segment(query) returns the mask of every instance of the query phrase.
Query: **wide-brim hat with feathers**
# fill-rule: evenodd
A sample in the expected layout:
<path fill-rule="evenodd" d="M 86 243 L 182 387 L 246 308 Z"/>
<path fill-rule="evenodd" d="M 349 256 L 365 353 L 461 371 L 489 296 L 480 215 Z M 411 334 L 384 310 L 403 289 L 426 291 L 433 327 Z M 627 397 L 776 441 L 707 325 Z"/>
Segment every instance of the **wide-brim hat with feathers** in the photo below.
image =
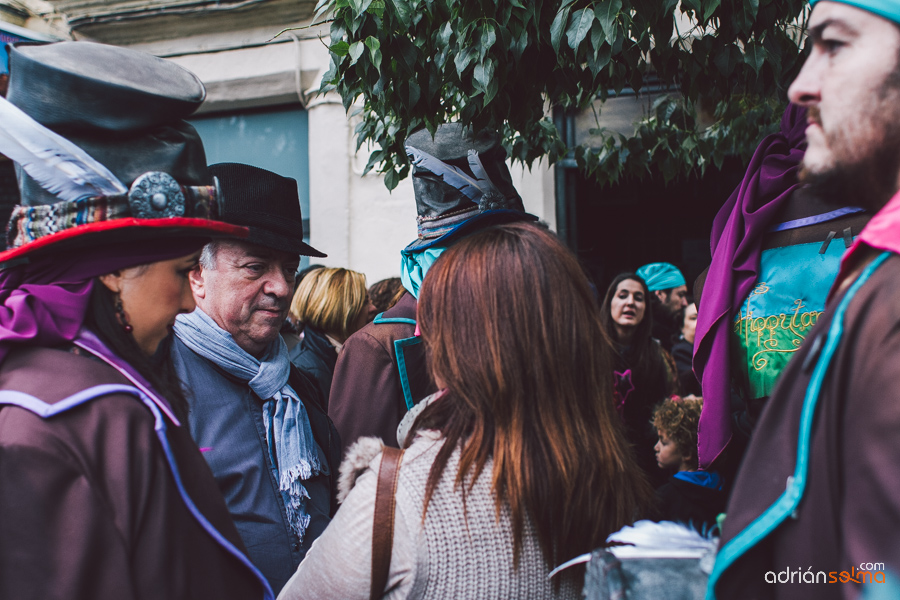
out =
<path fill-rule="evenodd" d="M 424 129 L 410 135 L 406 142 L 406 152 L 413 166 L 413 184 L 417 207 L 418 238 L 405 248 L 403 252 L 418 252 L 437 245 L 445 246 L 462 237 L 491 225 L 526 220 L 537 220 L 536 216 L 526 213 L 521 198 L 513 185 L 511 176 L 505 162 L 506 153 L 501 144 L 500 134 L 491 130 L 474 131 L 458 123 L 439 125 L 434 136 Z"/>
<path fill-rule="evenodd" d="M 205 88 L 195 75 L 176 64 L 139 51 L 87 42 L 62 42 L 50 44 L 16 44 L 10 46 L 10 78 L 7 99 L 0 98 L 0 152 L 15 161 L 22 203 L 14 208 L 7 229 L 6 250 L 0 253 L 0 267 L 7 267 L 39 257 L 83 247 L 167 237 L 246 237 L 248 229 L 217 220 L 219 193 L 214 177 L 208 171 L 202 143 L 195 129 L 183 120 L 195 111 L 205 99 Z"/>

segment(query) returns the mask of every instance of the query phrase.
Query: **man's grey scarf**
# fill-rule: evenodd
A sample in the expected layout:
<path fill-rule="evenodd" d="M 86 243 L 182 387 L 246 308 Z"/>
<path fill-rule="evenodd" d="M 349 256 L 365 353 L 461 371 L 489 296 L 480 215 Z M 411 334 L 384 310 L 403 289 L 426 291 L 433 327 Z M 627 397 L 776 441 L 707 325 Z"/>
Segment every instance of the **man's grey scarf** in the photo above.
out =
<path fill-rule="evenodd" d="M 302 482 L 319 473 L 321 468 L 306 408 L 289 384 L 290 364 L 286 345 L 280 335 L 268 347 L 260 361 L 239 347 L 230 333 L 223 330 L 198 307 L 193 313 L 177 316 L 174 333 L 191 350 L 217 365 L 228 373 L 248 383 L 252 391 L 263 400 L 263 416 L 266 438 L 271 464 L 275 470 L 291 527 L 302 543 L 310 518 L 305 504 L 309 496 Z"/>

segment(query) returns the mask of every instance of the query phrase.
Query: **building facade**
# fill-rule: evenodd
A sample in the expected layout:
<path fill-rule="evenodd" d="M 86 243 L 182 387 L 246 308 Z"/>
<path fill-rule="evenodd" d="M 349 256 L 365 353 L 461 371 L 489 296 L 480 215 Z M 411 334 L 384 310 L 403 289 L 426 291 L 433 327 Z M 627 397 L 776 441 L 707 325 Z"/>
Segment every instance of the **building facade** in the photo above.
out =
<path fill-rule="evenodd" d="M 408 178 L 389 193 L 380 174 L 362 174 L 369 155 L 365 147 L 357 153 L 353 122 L 336 94 L 317 94 L 321 77 L 328 69 L 327 26 L 310 26 L 315 2 L 300 0 L 247 0 L 240 2 L 175 2 L 171 0 L 111 1 L 87 0 L 22 0 L 33 3 L 19 10 L 27 14 L 19 26 L 46 29 L 51 22 L 70 38 L 114 44 L 142 50 L 173 61 L 194 72 L 207 85 L 207 100 L 192 120 L 204 140 L 209 162 L 246 162 L 298 180 L 308 242 L 329 255 L 319 263 L 365 272 L 370 284 L 382 278 L 399 275 L 399 251 L 416 237 L 416 211 L 411 182 Z M 555 228 L 554 176 L 552 168 L 536 164 L 530 171 L 516 164 L 510 167 L 527 209 Z M 0 0 L 0 4 L 17 3 L 21 0 Z M 275 36 L 288 26 L 297 28 Z"/>

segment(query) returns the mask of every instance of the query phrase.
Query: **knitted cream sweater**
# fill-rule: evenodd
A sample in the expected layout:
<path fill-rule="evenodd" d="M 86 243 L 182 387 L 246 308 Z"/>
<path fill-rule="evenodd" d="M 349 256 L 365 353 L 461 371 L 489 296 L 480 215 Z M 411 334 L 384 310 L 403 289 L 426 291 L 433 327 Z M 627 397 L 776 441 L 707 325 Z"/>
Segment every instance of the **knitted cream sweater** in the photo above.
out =
<path fill-rule="evenodd" d="M 421 516 L 428 473 L 442 443 L 430 431 L 418 437 L 403 456 L 396 498 L 395 527 L 390 573 L 384 598 L 449 599 L 471 599 L 580 598 L 580 593 L 571 581 L 565 581 L 557 594 L 547 576 L 550 569 L 544 561 L 532 524 L 527 518 L 518 570 L 513 570 L 513 535 L 509 509 L 505 506 L 497 519 L 491 487 L 492 463 L 488 462 L 467 498 L 465 518 L 461 493 L 453 488 L 459 460 L 459 449 L 452 456 L 432 498 L 423 524 Z M 336 599 L 368 598 L 371 572 L 371 543 L 377 473 L 381 458 L 381 441 L 374 438 L 364 438 L 349 450 L 341 470 L 344 501 L 333 521 L 311 548 L 295 574 L 279 596 L 279 600 L 290 600 L 303 598 Z"/>

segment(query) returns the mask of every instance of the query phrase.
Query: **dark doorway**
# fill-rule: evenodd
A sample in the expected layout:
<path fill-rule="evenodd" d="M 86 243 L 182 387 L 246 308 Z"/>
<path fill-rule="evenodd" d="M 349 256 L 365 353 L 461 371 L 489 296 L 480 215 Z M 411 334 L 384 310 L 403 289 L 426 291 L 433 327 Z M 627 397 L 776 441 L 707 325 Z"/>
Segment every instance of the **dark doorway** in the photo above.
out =
<path fill-rule="evenodd" d="M 640 181 L 623 181 L 611 186 L 603 186 L 588 180 L 574 169 L 568 171 L 566 176 L 572 178 L 569 189 L 574 191 L 574 211 L 570 223 L 575 223 L 573 240 L 578 256 L 591 275 L 601 296 L 617 273 L 632 271 L 649 262 L 671 262 L 681 269 L 691 290 L 695 278 L 710 264 L 710 233 L 713 220 L 719 209 L 742 179 L 746 166 L 738 158 L 726 160 L 722 169 L 708 169 L 703 177 L 682 178 L 665 184 L 661 175 L 653 175 Z"/>

